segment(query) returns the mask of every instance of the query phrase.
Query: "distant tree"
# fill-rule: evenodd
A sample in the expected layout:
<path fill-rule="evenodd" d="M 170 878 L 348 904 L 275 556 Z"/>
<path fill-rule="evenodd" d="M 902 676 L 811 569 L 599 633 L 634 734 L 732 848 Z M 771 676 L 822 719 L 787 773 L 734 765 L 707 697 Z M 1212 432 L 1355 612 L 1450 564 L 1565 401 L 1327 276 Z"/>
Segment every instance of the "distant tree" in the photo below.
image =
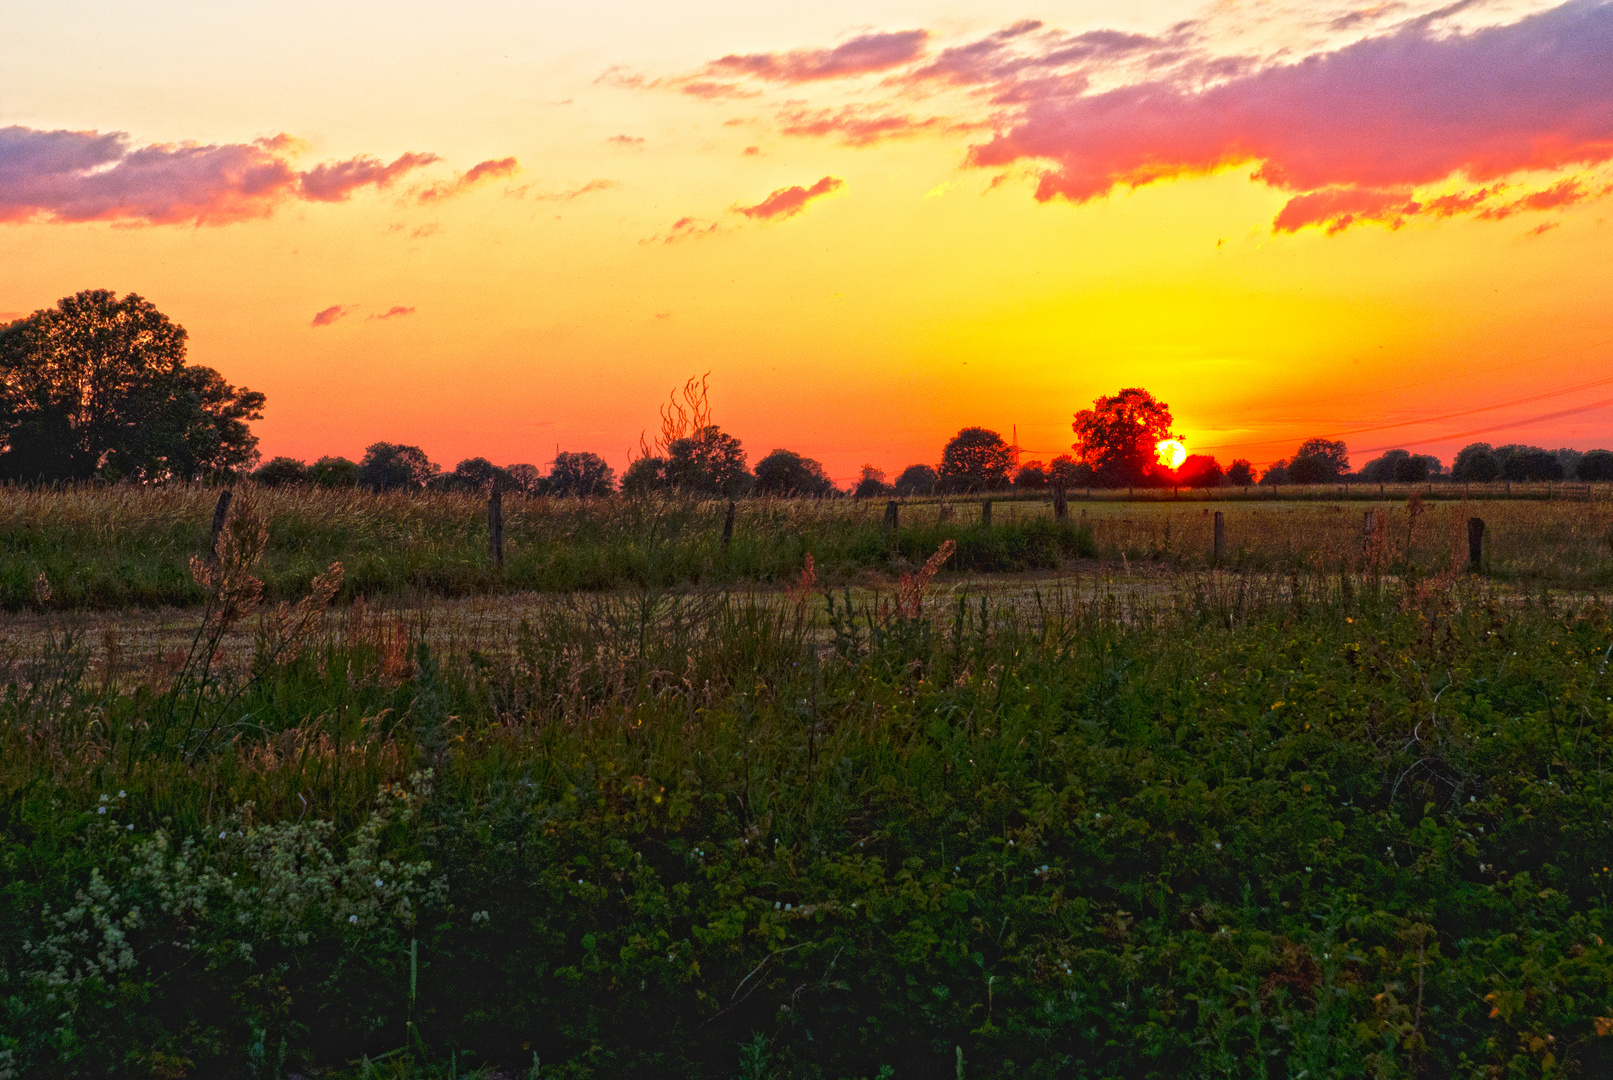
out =
<path fill-rule="evenodd" d="M 144 480 L 189 479 L 243 469 L 255 458 L 257 441 L 247 424 L 262 417 L 263 394 L 229 385 L 215 369 L 185 365 L 186 332 L 142 297 L 131 293 L 120 299 L 109 290 L 86 290 L 0 328 L 0 480 L 83 480 L 95 477 Z"/>
<path fill-rule="evenodd" d="M 250 476 L 254 481 L 265 486 L 273 487 L 298 484 L 306 482 L 308 478 L 308 466 L 301 460 L 285 456 L 277 456 L 254 471 Z"/>
<path fill-rule="evenodd" d="M 435 488 L 441 490 L 484 493 L 496 490 L 501 493 L 514 490 L 516 486 L 514 480 L 507 471 L 483 457 L 474 457 L 460 461 L 451 471 L 434 476 L 429 482 Z"/>
<path fill-rule="evenodd" d="M 858 482 L 853 489 L 853 498 L 877 498 L 891 493 L 892 489 L 886 482 L 886 475 L 884 471 L 872 465 L 866 464 L 862 467 Z"/>
<path fill-rule="evenodd" d="M 1224 472 L 1218 461 L 1212 455 L 1188 455 L 1175 470 L 1177 482 L 1191 488 L 1211 488 L 1220 486 L 1224 479 Z"/>
<path fill-rule="evenodd" d="M 968 492 L 997 490 L 1007 486 L 1013 457 L 1011 449 L 998 433 L 979 427 L 963 428 L 944 448 L 937 486 L 945 491 Z"/>
<path fill-rule="evenodd" d="M 1173 422 L 1169 407 L 1144 389 L 1128 388 L 1114 395 L 1095 399 L 1093 407 L 1076 413 L 1072 425 L 1076 438 L 1073 448 L 1080 459 L 1093 469 L 1093 484 L 1109 487 L 1128 486 L 1146 483 L 1158 456 L 1156 447 L 1159 442 L 1176 437 L 1170 430 Z"/>
<path fill-rule="evenodd" d="M 1552 451 L 1553 455 L 1558 459 L 1563 471 L 1562 475 L 1564 479 L 1570 479 L 1577 478 L 1579 465 L 1583 457 L 1581 452 L 1571 448 L 1563 447 Z"/>
<path fill-rule="evenodd" d="M 525 463 L 518 463 L 504 467 L 514 486 L 512 490 L 528 495 L 539 495 L 547 493 L 547 479 L 536 465 Z"/>
<path fill-rule="evenodd" d="M 1576 472 L 1576 479 L 1586 482 L 1602 482 L 1613 481 L 1613 453 L 1605 449 L 1594 449 L 1585 453 L 1580 460 Z"/>
<path fill-rule="evenodd" d="M 1260 486 L 1280 485 L 1289 482 L 1289 460 L 1281 459 L 1270 464 L 1263 473 L 1259 481 Z"/>
<path fill-rule="evenodd" d="M 834 484 L 818 461 L 786 449 L 775 449 L 757 463 L 754 470 L 756 480 L 752 491 L 757 495 L 788 497 L 795 496 L 824 496 L 834 490 Z"/>
<path fill-rule="evenodd" d="M 1302 444 L 1287 467 L 1287 482 L 1304 484 L 1323 483 L 1335 481 L 1349 471 L 1347 446 L 1341 441 L 1313 437 Z"/>
<path fill-rule="evenodd" d="M 597 453 L 584 452 L 561 452 L 557 454 L 548 478 L 548 493 L 557 496 L 605 496 L 614 493 L 616 483 L 614 470 Z"/>
<path fill-rule="evenodd" d="M 356 487 L 359 482 L 359 464 L 344 457 L 323 456 L 307 469 L 307 477 L 309 481 L 322 487 L 333 488 Z"/>
<path fill-rule="evenodd" d="M 622 477 L 622 490 L 624 494 L 639 496 L 666 489 L 668 485 L 666 459 L 654 456 L 637 458 L 629 464 Z"/>
<path fill-rule="evenodd" d="M 1403 449 L 1392 449 L 1362 467 L 1360 477 L 1363 481 L 1375 483 L 1419 483 L 1427 480 L 1430 475 L 1436 475 L 1443 469 L 1438 459 L 1428 455 L 1415 455 Z"/>
<path fill-rule="evenodd" d="M 1254 470 L 1250 460 L 1239 458 L 1232 461 L 1226 472 L 1226 481 L 1230 486 L 1247 487 L 1254 483 Z"/>
<path fill-rule="evenodd" d="M 693 435 L 675 440 L 669 446 L 665 469 L 666 483 L 679 490 L 695 495 L 736 497 L 746 494 L 755 479 L 746 467 L 746 456 L 738 439 L 723 432 L 714 424 L 696 430 Z"/>
<path fill-rule="evenodd" d="M 1048 478 L 1050 485 L 1064 487 L 1068 489 L 1091 486 L 1093 479 L 1093 471 L 1091 466 L 1085 462 L 1078 462 L 1070 455 L 1057 455 L 1048 466 Z"/>
<path fill-rule="evenodd" d="M 1501 463 L 1501 476 L 1508 481 L 1520 482 L 1558 480 L 1563 478 L 1564 470 L 1556 455 L 1539 447 L 1511 444 L 1497 449 L 1496 454 Z"/>
<path fill-rule="evenodd" d="M 902 496 L 918 495 L 922 496 L 933 494 L 937 486 L 938 474 L 934 468 L 928 465 L 918 464 L 907 467 L 897 478 L 894 484 L 895 494 Z"/>
<path fill-rule="evenodd" d="M 1468 445 L 1458 452 L 1451 469 L 1453 479 L 1468 482 L 1486 483 L 1498 479 L 1501 474 L 1500 462 L 1490 444 L 1481 442 Z"/>
<path fill-rule="evenodd" d="M 420 490 L 441 471 L 418 446 L 378 442 L 366 448 L 365 455 L 359 465 L 359 484 L 374 491 L 407 490 Z"/>
<path fill-rule="evenodd" d="M 1047 467 L 1040 461 L 1034 460 L 1021 464 L 1014 474 L 1013 482 L 1014 486 L 1026 490 L 1043 490 L 1049 486 L 1049 475 Z"/>

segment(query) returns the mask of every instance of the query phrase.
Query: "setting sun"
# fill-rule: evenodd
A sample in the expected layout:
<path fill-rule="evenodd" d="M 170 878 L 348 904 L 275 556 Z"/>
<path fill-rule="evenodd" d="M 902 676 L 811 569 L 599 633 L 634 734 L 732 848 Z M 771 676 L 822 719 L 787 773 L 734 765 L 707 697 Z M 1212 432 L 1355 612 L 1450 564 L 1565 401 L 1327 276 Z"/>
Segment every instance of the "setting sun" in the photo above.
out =
<path fill-rule="evenodd" d="M 1175 439 L 1167 439 L 1156 442 L 1156 452 L 1160 463 L 1172 469 L 1178 468 L 1186 458 L 1187 452 L 1183 443 Z"/>

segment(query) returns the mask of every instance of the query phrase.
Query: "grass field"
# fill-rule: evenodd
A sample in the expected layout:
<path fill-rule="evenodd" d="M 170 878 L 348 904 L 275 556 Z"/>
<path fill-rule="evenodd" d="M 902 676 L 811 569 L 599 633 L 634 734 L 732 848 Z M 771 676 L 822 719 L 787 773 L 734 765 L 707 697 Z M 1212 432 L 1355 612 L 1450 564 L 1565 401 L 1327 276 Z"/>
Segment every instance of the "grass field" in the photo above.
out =
<path fill-rule="evenodd" d="M 602 591 L 638 585 L 780 583 L 793 578 L 810 550 L 825 582 L 850 582 L 861 572 L 899 573 L 920 563 L 947 538 L 957 545 L 948 570 L 979 573 L 1056 570 L 1076 556 L 1186 568 L 1209 566 L 1214 512 L 1226 514 L 1230 566 L 1236 569 L 1278 571 L 1359 564 L 1364 557 L 1363 516 L 1372 509 L 1384 524 L 1380 545 L 1391 566 L 1432 567 L 1465 542 L 1465 520 L 1476 513 L 1489 523 L 1486 573 L 1503 580 L 1581 588 L 1613 585 L 1613 500 L 1568 501 L 1536 499 L 1316 501 L 1322 490 L 1293 489 L 1284 500 L 1221 491 L 1214 500 L 1158 493 L 1134 501 L 1072 499 L 1069 522 L 1054 522 L 1046 500 L 996 500 L 992 528 L 981 527 L 978 501 L 917 501 L 901 505 L 901 528 L 893 539 L 883 528 L 884 502 L 746 499 L 738 504 L 731 543 L 721 543 L 727 504 L 673 500 L 509 499 L 504 506 L 506 561 L 501 570 L 488 558 L 486 502 L 474 495 L 376 495 L 352 491 L 247 488 L 241 493 L 269 524 L 269 543 L 260 569 L 270 598 L 299 597 L 333 560 L 345 565 L 341 599 L 383 597 L 406 592 L 450 596 L 519 592 Z M 189 570 L 189 559 L 207 549 L 217 490 L 178 487 L 161 489 L 109 488 L 47 493 L 0 487 L 0 606 L 11 611 L 146 608 L 195 605 L 204 599 Z"/>
<path fill-rule="evenodd" d="M 995 505 L 991 531 L 935 504 L 907 504 L 895 557 L 874 506 L 742 503 L 733 539 L 778 560 L 764 573 L 719 572 L 721 513 L 711 506 L 507 507 L 511 543 L 627 549 L 634 520 L 713 560 L 698 573 L 626 573 L 607 588 L 514 592 L 492 579 L 454 600 L 418 581 L 360 604 L 327 603 L 355 587 L 328 577 L 301 594 L 338 546 L 421 564 L 407 537 L 436 535 L 471 558 L 479 509 L 473 500 L 295 502 L 267 495 L 231 522 L 218 562 L 199 566 L 185 610 L 60 611 L 60 593 L 6 618 L 0 713 L 0 1076 L 659 1077 L 1595 1077 L 1613 1074 L 1613 609 L 1594 588 L 1607 505 L 1515 502 L 1382 506 L 1382 531 L 1363 541 L 1359 506 L 1093 503 L 1060 529 L 1034 503 Z M 178 564 L 206 540 L 210 492 L 73 503 L 9 505 L 7 538 L 43 521 L 44 551 L 152 561 L 117 536 L 168 536 Z M 998 534 L 1052 537 L 1060 567 L 987 575 L 918 567 L 946 539 L 991 553 Z M 1473 505 L 1492 524 L 1491 575 L 1465 575 L 1448 542 Z M 1207 512 L 1224 507 L 1234 567 L 1203 569 Z M 1502 544 L 1524 533 L 1541 538 L 1528 574 Z M 879 558 L 846 555 L 868 534 Z"/>

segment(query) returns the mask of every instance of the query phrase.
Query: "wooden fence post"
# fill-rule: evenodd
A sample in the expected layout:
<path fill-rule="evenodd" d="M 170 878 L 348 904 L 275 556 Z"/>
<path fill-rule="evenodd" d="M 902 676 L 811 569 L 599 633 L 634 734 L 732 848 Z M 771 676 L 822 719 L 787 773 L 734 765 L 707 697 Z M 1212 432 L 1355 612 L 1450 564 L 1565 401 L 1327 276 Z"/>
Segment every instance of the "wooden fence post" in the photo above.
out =
<path fill-rule="evenodd" d="M 981 524 L 988 527 L 991 525 L 992 517 L 992 502 L 989 498 L 981 502 Z"/>
<path fill-rule="evenodd" d="M 1218 567 L 1222 565 L 1225 559 L 1225 525 L 1224 512 L 1217 510 L 1214 514 L 1214 565 Z"/>
<path fill-rule="evenodd" d="M 1469 570 L 1475 573 L 1482 572 L 1482 559 L 1483 539 L 1485 531 L 1485 524 L 1483 520 L 1477 517 L 1471 517 L 1468 522 Z"/>
<path fill-rule="evenodd" d="M 722 532 L 721 546 L 724 550 L 728 549 L 732 539 L 735 523 L 736 505 L 734 500 L 730 499 L 728 505 Z"/>
<path fill-rule="evenodd" d="M 891 499 L 887 504 L 884 517 L 884 527 L 887 532 L 894 533 L 899 530 L 899 505 L 897 501 Z"/>
<path fill-rule="evenodd" d="M 1056 485 L 1053 490 L 1053 511 L 1056 520 L 1067 520 L 1068 512 L 1067 490 L 1061 485 Z"/>
<path fill-rule="evenodd" d="M 232 500 L 232 491 L 227 489 L 221 492 L 217 501 L 213 518 L 209 551 L 212 558 L 217 558 L 219 545 L 227 518 L 228 510 Z"/>
<path fill-rule="evenodd" d="M 491 559 L 498 568 L 502 569 L 504 562 L 504 546 L 502 512 L 502 494 L 495 486 L 489 493 L 488 510 L 489 549 Z"/>

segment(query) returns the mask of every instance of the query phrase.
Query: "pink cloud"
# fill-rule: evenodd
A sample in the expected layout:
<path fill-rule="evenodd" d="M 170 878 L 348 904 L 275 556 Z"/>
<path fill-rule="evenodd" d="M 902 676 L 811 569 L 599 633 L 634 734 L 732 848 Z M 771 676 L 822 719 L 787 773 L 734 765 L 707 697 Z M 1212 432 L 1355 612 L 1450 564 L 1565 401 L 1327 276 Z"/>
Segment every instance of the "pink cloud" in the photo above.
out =
<path fill-rule="evenodd" d="M 1084 75 L 1035 83 L 992 139 L 971 149 L 971 163 L 994 168 L 1028 160 L 1045 163 L 1035 197 L 1082 202 L 1128 186 L 1256 162 L 1256 178 L 1307 197 L 1286 220 L 1317 216 L 1324 203 L 1338 203 L 1334 221 L 1346 214 L 1386 215 L 1405 190 L 1459 176 L 1482 182 L 1525 170 L 1550 170 L 1613 159 L 1613 5 L 1579 0 L 1510 24 L 1462 35 L 1434 36 L 1426 20 L 1288 65 L 1238 71 L 1205 90 L 1180 74 L 1088 95 Z"/>
<path fill-rule="evenodd" d="M 416 308 L 412 306 L 393 306 L 385 312 L 368 316 L 367 321 L 385 320 L 415 314 Z"/>
<path fill-rule="evenodd" d="M 715 221 L 707 221 L 688 216 L 683 216 L 673 223 L 666 234 L 653 236 L 640 241 L 642 243 L 656 243 L 669 244 L 711 235 L 720 230 L 720 223 Z"/>
<path fill-rule="evenodd" d="M 86 222 L 91 221 L 217 225 L 264 217 L 289 200 L 341 201 L 362 187 L 385 187 L 403 174 L 437 160 L 432 154 L 409 153 L 388 164 L 365 155 L 300 171 L 291 162 L 302 145 L 290 136 L 279 135 L 249 143 L 206 145 L 190 143 L 131 146 L 127 134 L 33 129 L 13 126 L 0 129 L 0 221 Z"/>
<path fill-rule="evenodd" d="M 299 189 L 301 196 L 311 201 L 333 202 L 346 200 L 358 188 L 372 186 L 384 189 L 408 172 L 440 160 L 434 154 L 409 152 L 386 164 L 370 155 L 361 155 L 342 161 L 321 164 L 301 175 Z"/>
<path fill-rule="evenodd" d="M 734 209 L 745 217 L 762 220 L 774 220 L 787 218 L 796 215 L 804 209 L 808 202 L 837 190 L 844 186 L 843 180 L 832 176 L 825 176 L 809 187 L 794 186 L 777 189 L 759 203 L 749 206 L 738 206 Z"/>
<path fill-rule="evenodd" d="M 451 181 L 435 184 L 422 191 L 418 197 L 421 202 L 439 201 L 461 193 L 486 180 L 511 176 L 519 170 L 519 163 L 514 156 L 500 159 L 491 159 L 480 162 Z"/>
<path fill-rule="evenodd" d="M 345 317 L 353 311 L 356 305 L 338 305 L 331 306 L 316 313 L 313 317 L 310 326 L 316 328 L 328 326 Z"/>
<path fill-rule="evenodd" d="M 633 147 L 640 147 L 644 145 L 646 141 L 644 137 L 631 136 L 624 134 L 618 134 L 607 138 L 606 142 L 614 144 Z"/>
<path fill-rule="evenodd" d="M 929 36 L 927 30 L 915 30 L 864 34 L 831 49 L 801 49 L 774 53 L 730 54 L 710 63 L 707 71 L 732 77 L 750 77 L 779 82 L 796 83 L 857 76 L 880 72 L 909 63 L 921 55 Z"/>
<path fill-rule="evenodd" d="M 1565 178 L 1549 187 L 1500 206 L 1486 208 L 1477 215 L 1484 219 L 1501 220 L 1521 212 L 1549 210 L 1571 205 L 1591 197 L 1593 193 L 1586 189 L 1576 178 Z"/>
<path fill-rule="evenodd" d="M 885 139 L 919 134 L 938 125 L 941 120 L 933 117 L 920 119 L 909 115 L 873 111 L 853 105 L 836 109 L 820 109 L 788 108 L 780 112 L 781 133 L 794 136 L 837 136 L 849 146 L 866 146 Z"/>

